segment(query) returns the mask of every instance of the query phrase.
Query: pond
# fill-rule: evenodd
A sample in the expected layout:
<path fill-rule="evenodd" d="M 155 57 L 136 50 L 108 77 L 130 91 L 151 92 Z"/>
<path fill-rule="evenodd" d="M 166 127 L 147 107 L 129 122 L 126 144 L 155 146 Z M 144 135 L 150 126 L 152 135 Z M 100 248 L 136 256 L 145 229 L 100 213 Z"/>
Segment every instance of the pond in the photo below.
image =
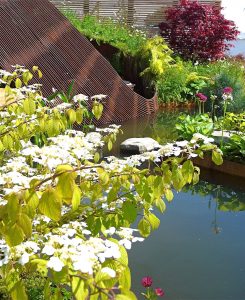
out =
<path fill-rule="evenodd" d="M 154 287 L 162 287 L 166 293 L 164 300 L 245 300 L 245 188 L 244 181 L 226 176 L 222 177 L 217 173 L 213 176 L 203 171 L 204 177 L 211 182 L 200 181 L 195 187 L 176 194 L 173 201 L 167 205 L 167 211 L 163 214 L 157 214 L 161 221 L 159 229 L 151 234 L 143 243 L 134 244 L 133 248 L 129 251 L 129 258 L 132 274 L 132 288 L 136 292 L 138 299 L 143 299 L 139 292 L 144 290 L 140 283 L 142 276 L 152 276 L 154 283 Z M 177 137 L 173 127 L 179 113 L 171 112 L 169 113 L 161 113 L 150 118 L 132 122 L 123 125 L 124 135 L 118 139 L 118 143 L 130 137 L 137 137 L 150 136 L 163 143 Z M 119 146 L 115 146 L 114 154 L 119 154 Z"/>
<path fill-rule="evenodd" d="M 159 229 L 151 234 L 143 243 L 135 244 L 129 253 L 129 260 L 131 265 L 133 290 L 138 292 L 143 290 L 139 280 L 146 275 L 152 276 L 155 285 L 164 288 L 166 294 L 164 299 L 173 300 L 245 300 L 245 294 L 245 192 L 230 189 L 228 194 L 232 198 L 237 197 L 242 200 L 229 200 L 228 196 L 225 202 L 210 191 L 207 195 L 193 195 L 191 191 L 176 193 L 173 202 L 167 205 L 167 210 L 163 215 L 157 214 L 161 221 Z M 200 181 L 199 187 L 200 191 L 209 184 Z M 218 186 L 212 185 L 213 190 Z M 139 293 L 137 299 L 141 299 Z"/>

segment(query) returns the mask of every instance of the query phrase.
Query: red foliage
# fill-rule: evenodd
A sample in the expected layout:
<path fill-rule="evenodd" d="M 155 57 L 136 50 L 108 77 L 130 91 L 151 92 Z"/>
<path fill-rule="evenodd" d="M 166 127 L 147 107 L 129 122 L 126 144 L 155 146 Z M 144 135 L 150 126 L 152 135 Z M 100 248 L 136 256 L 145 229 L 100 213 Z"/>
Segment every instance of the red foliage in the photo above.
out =
<path fill-rule="evenodd" d="M 239 33 L 233 21 L 226 20 L 221 12 L 222 8 L 217 7 L 212 5 L 202 4 L 195 1 L 182 0 L 179 5 L 169 8 L 166 13 L 166 21 L 158 25 L 161 31 L 161 35 L 166 38 L 170 46 L 174 51 L 185 59 L 190 59 L 193 61 L 200 61 L 215 60 L 224 57 L 224 54 L 232 45 L 226 42 L 231 41 L 236 39 Z"/>

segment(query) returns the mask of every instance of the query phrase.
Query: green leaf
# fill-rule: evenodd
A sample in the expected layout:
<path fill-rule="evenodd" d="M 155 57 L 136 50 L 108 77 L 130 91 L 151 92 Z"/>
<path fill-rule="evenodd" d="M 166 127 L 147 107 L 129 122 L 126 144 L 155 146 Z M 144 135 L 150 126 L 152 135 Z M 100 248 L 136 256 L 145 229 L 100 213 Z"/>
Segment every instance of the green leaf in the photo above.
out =
<path fill-rule="evenodd" d="M 72 202 L 72 208 L 73 210 L 77 210 L 81 202 L 81 190 L 76 186 L 75 186 L 73 191 Z"/>
<path fill-rule="evenodd" d="M 182 174 L 186 182 L 191 183 L 192 181 L 193 176 L 194 168 L 193 164 L 191 160 L 188 160 L 183 163 L 181 171 L 182 171 Z"/>
<path fill-rule="evenodd" d="M 19 215 L 19 219 L 18 219 L 17 223 L 22 229 L 25 234 L 26 237 L 31 237 L 32 231 L 32 224 L 31 220 L 27 215 L 22 213 L 22 214 Z"/>
<path fill-rule="evenodd" d="M 115 300 L 132 300 L 132 298 L 130 296 L 121 294 L 117 294 L 115 298 Z"/>
<path fill-rule="evenodd" d="M 51 188 L 50 188 L 44 192 L 40 200 L 39 207 L 38 207 L 40 212 L 45 215 L 51 219 L 55 221 L 59 221 L 61 217 L 61 208 L 62 204 L 60 195 L 55 189 Z"/>
<path fill-rule="evenodd" d="M 77 277 L 73 276 L 72 279 L 72 291 L 74 295 L 76 300 L 82 300 L 86 299 L 88 295 L 88 290 L 86 286 L 85 288 L 85 284 L 83 280 Z"/>
<path fill-rule="evenodd" d="M 220 151 L 214 150 L 212 152 L 212 161 L 217 165 L 221 165 L 223 163 L 223 159 L 221 154 Z"/>
<path fill-rule="evenodd" d="M 74 189 L 76 185 L 75 183 L 75 179 L 77 176 L 76 172 L 65 172 L 59 176 L 58 185 L 57 183 L 57 188 L 56 188 L 63 200 L 64 201 L 68 204 L 70 204 L 72 201 L 73 196 L 74 192 Z"/>
<path fill-rule="evenodd" d="M 20 207 L 18 196 L 15 194 L 13 193 L 7 196 L 8 202 L 7 207 L 8 215 L 12 223 L 13 221 L 13 223 L 17 220 L 19 212 L 20 212 L 21 206 Z"/>
<path fill-rule="evenodd" d="M 121 272 L 119 280 L 119 283 L 122 289 L 125 290 L 130 290 L 131 286 L 131 275 L 129 267 L 125 267 L 125 269 Z"/>
<path fill-rule="evenodd" d="M 69 280 L 68 270 L 68 266 L 64 266 L 60 272 L 56 272 L 52 270 L 50 272 L 52 282 L 53 280 L 56 283 L 60 284 L 61 283 L 67 283 Z"/>
<path fill-rule="evenodd" d="M 83 122 L 83 118 L 84 110 L 80 108 L 81 109 L 76 110 L 76 121 L 79 125 L 80 124 Z"/>
<path fill-rule="evenodd" d="M 172 179 L 174 188 L 178 191 L 180 191 L 183 186 L 184 186 L 185 182 L 180 169 L 177 165 L 173 170 L 172 173 Z"/>
<path fill-rule="evenodd" d="M 32 73 L 29 71 L 25 72 L 22 74 L 23 83 L 24 82 L 27 86 L 28 83 L 33 77 Z"/>
<path fill-rule="evenodd" d="M 5 232 L 5 237 L 6 241 L 9 246 L 14 246 L 18 245 L 23 241 L 25 236 L 23 230 L 18 224 L 14 224 L 14 225 L 8 228 L 6 234 Z"/>
<path fill-rule="evenodd" d="M 22 82 L 18 77 L 15 82 L 16 89 L 17 88 L 21 88 L 22 86 Z"/>
<path fill-rule="evenodd" d="M 111 140 L 112 139 L 109 139 L 108 144 L 108 150 L 111 151 L 113 146 L 113 144 Z"/>
<path fill-rule="evenodd" d="M 166 205 L 162 198 L 159 198 L 155 199 L 155 204 L 157 208 L 158 208 L 161 213 L 163 213 L 166 209 Z"/>
<path fill-rule="evenodd" d="M 129 223 L 133 223 L 136 220 L 137 216 L 137 210 L 135 205 L 128 201 L 127 201 L 123 203 L 122 208 L 123 216 Z"/>
<path fill-rule="evenodd" d="M 22 282 L 20 281 L 16 283 L 10 292 L 11 296 L 12 299 L 15 300 L 28 300 L 27 294 L 26 294 L 24 286 Z"/>
<path fill-rule="evenodd" d="M 173 200 L 174 195 L 171 189 L 166 189 L 165 192 L 166 199 L 170 202 Z"/>
<path fill-rule="evenodd" d="M 30 261 L 30 265 L 32 266 L 33 271 L 37 271 L 44 277 L 46 277 L 48 273 L 47 265 L 47 261 L 43 259 L 34 259 Z"/>
<path fill-rule="evenodd" d="M 97 163 L 98 163 L 100 159 L 100 155 L 97 151 L 94 156 L 94 162 Z"/>
<path fill-rule="evenodd" d="M 33 66 L 32 68 L 33 72 L 35 72 L 39 69 L 38 66 Z"/>
<path fill-rule="evenodd" d="M 23 104 L 24 112 L 29 115 L 30 115 L 34 114 L 36 107 L 36 105 L 34 101 L 32 101 L 34 100 L 30 98 L 26 98 L 23 102 Z"/>
<path fill-rule="evenodd" d="M 149 235 L 151 231 L 151 227 L 150 222 L 143 217 L 138 224 L 138 227 L 140 234 L 144 237 L 150 236 Z"/>
<path fill-rule="evenodd" d="M 76 114 L 75 110 L 71 109 L 68 109 L 67 112 L 67 114 L 69 118 L 69 120 L 72 124 L 76 122 L 77 115 Z"/>
<path fill-rule="evenodd" d="M 160 225 L 160 221 L 154 214 L 150 213 L 149 213 L 150 214 L 146 216 L 147 219 L 150 223 L 152 230 L 156 230 L 159 226 Z"/>

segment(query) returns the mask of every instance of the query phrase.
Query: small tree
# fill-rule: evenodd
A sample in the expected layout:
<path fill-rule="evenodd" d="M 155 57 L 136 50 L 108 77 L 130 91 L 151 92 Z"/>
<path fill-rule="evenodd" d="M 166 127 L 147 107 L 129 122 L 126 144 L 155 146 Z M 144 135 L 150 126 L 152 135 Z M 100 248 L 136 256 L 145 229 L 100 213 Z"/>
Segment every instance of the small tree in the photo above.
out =
<path fill-rule="evenodd" d="M 236 27 L 234 21 L 226 20 L 221 12 L 222 8 L 217 7 L 213 5 L 205 5 L 195 1 L 181 0 L 179 5 L 169 8 L 166 13 L 166 22 L 159 23 L 159 27 L 161 31 L 161 35 L 168 40 L 170 47 L 178 54 L 185 59 L 190 59 L 194 61 L 198 60 L 202 61 L 211 60 L 215 60 L 223 57 L 226 50 L 229 50 L 232 45 L 226 42 L 228 42 L 236 39 L 239 32 Z"/>

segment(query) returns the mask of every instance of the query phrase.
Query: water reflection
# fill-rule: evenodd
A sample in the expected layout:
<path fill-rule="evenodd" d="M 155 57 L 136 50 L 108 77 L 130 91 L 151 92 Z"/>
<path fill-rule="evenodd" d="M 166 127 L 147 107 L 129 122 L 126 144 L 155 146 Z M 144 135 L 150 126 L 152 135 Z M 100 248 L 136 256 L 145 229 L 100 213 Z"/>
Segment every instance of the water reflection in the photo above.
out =
<path fill-rule="evenodd" d="M 218 210 L 224 211 L 224 212 L 228 211 L 232 211 L 236 212 L 245 210 L 245 192 L 241 190 L 221 185 L 218 185 L 210 183 L 204 181 L 200 181 L 200 182 L 193 186 L 189 186 L 184 188 L 183 192 L 187 192 L 187 191 L 191 192 L 192 195 L 209 196 L 210 198 L 209 202 L 209 206 L 211 209 L 211 204 L 212 200 L 214 200 Z"/>
<path fill-rule="evenodd" d="M 157 214 L 161 221 L 160 228 L 151 235 L 143 244 L 135 245 L 129 253 L 129 260 L 131 265 L 133 286 L 140 300 L 138 292 L 142 290 L 140 283 L 140 278 L 146 275 L 152 276 L 155 280 L 154 284 L 162 286 L 166 292 L 165 300 L 245 300 L 245 261 L 244 257 L 245 249 L 245 192 L 240 189 L 213 184 L 201 181 L 197 185 L 188 187 L 183 191 L 175 194 L 174 200 L 167 205 L 167 209 L 164 215 Z"/>

